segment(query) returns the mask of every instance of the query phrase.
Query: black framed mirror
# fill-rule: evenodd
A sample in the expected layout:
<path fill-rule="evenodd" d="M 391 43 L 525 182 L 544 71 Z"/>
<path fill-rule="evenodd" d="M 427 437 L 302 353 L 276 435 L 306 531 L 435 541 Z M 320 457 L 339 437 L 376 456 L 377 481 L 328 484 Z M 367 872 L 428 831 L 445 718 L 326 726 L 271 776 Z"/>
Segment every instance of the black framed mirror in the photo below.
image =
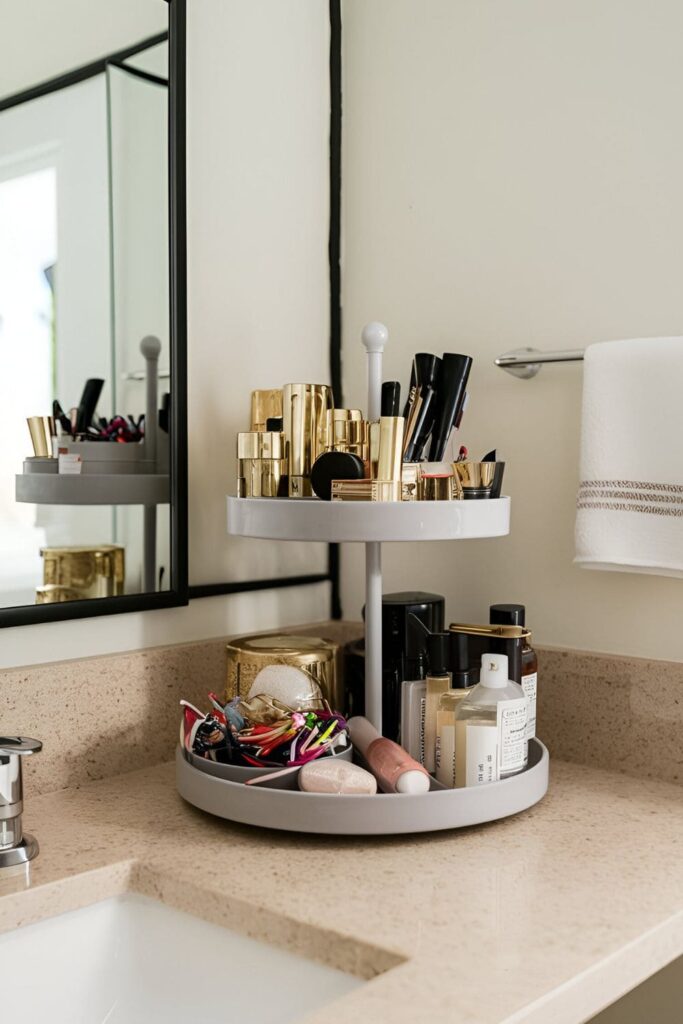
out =
<path fill-rule="evenodd" d="M 185 107 L 185 0 L 144 0 L 123 4 L 29 0 L 4 7 L 0 62 L 0 359 L 0 419 L 5 440 L 0 459 L 0 627 L 182 605 L 188 603 L 187 526 Z"/>

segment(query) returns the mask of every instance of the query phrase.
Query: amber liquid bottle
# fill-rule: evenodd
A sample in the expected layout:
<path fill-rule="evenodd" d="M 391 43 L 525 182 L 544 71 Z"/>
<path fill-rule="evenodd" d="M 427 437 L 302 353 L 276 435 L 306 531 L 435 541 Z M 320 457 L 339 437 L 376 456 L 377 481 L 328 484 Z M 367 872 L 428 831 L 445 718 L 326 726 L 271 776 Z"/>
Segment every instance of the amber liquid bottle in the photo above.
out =
<path fill-rule="evenodd" d="M 521 677 L 520 682 L 529 702 L 527 721 L 527 739 L 534 738 L 536 730 L 536 715 L 538 672 L 538 660 L 536 652 L 530 643 L 531 634 L 526 638 L 521 653 Z M 490 624 L 515 625 L 525 628 L 525 606 L 520 604 L 498 604 L 490 606 Z"/>

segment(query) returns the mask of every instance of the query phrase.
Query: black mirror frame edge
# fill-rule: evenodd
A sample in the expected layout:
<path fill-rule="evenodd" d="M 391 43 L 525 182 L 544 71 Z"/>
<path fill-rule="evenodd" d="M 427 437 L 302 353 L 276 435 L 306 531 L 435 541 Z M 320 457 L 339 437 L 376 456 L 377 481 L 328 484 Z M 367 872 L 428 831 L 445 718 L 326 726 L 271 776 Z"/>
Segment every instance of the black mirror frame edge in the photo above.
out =
<path fill-rule="evenodd" d="M 181 606 L 188 604 L 187 396 L 186 225 L 186 99 L 185 40 L 186 0 L 169 0 L 169 205 L 171 341 L 170 366 L 174 395 L 171 410 L 172 445 L 170 459 L 171 483 L 171 587 L 167 592 L 135 594 L 55 604 L 18 606 L 0 609 L 0 628 Z M 1 110 L 85 79 L 105 70 L 106 59 L 75 70 L 0 103 Z M 112 63 L 136 51 L 134 47 L 108 58 Z"/>
<path fill-rule="evenodd" d="M 31 605 L 0 609 L 0 628 L 182 606 L 187 605 L 191 599 L 323 583 L 331 583 L 330 615 L 333 620 L 342 618 L 339 573 L 339 545 L 329 544 L 327 573 L 188 586 L 188 447 L 187 424 L 187 325 L 186 140 L 186 0 L 169 0 L 169 125 L 171 369 L 175 397 L 172 406 L 172 429 L 175 442 L 171 451 L 171 590 L 157 594 L 139 594 L 51 605 Z M 341 156 L 341 0 L 329 0 L 330 36 L 329 67 L 330 93 L 330 220 L 328 244 L 330 284 L 330 369 L 335 402 L 341 404 L 341 301 L 340 256 Z M 93 65 L 78 70 L 50 84 L 52 89 L 79 81 L 96 72 Z M 49 82 L 14 99 L 21 102 L 51 90 Z M 0 109 L 14 104 L 0 102 Z"/>

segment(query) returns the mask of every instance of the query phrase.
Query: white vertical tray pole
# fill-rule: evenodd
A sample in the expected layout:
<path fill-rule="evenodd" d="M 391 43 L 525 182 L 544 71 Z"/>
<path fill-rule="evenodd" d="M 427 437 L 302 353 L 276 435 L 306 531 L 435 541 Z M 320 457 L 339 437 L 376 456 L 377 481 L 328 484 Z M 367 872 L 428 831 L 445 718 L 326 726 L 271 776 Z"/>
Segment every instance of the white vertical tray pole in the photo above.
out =
<path fill-rule="evenodd" d="M 158 392 L 158 364 L 161 345 L 160 340 L 153 336 L 147 336 L 140 342 L 140 350 L 146 362 L 146 396 L 145 419 L 145 456 L 154 462 L 153 472 L 156 472 L 157 446 Z M 143 591 L 147 593 L 156 591 L 156 555 L 157 511 L 155 505 L 144 505 L 143 580 Z"/>
<path fill-rule="evenodd" d="M 369 542 L 365 544 L 366 554 L 365 646 L 365 715 L 382 734 L 382 599 L 381 546 L 380 542 Z M 370 422 L 379 419 L 381 407 L 382 355 L 388 337 L 388 330 L 383 324 L 374 322 L 365 326 L 362 332 L 362 341 L 367 351 L 368 363 L 368 386 L 367 417 Z"/>

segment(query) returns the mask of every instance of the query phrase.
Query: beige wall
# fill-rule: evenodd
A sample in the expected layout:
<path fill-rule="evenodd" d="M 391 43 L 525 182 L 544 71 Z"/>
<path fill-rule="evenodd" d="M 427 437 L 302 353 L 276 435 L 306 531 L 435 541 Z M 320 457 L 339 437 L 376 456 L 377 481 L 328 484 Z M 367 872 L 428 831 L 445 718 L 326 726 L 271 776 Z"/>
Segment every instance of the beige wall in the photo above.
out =
<path fill-rule="evenodd" d="M 452 0 L 344 0 L 344 154 L 343 177 L 345 398 L 350 405 L 365 401 L 365 370 L 357 333 L 366 320 L 383 319 L 392 331 L 384 377 L 406 380 L 413 351 L 467 351 L 476 358 L 462 439 L 479 455 L 496 446 L 508 463 L 505 491 L 513 497 L 512 534 L 506 539 L 445 545 L 385 547 L 385 591 L 415 587 L 443 592 L 452 618 L 481 621 L 491 601 L 523 601 L 538 642 L 677 660 L 683 658 L 680 624 L 683 600 L 680 580 L 580 570 L 572 565 L 582 369 L 579 364 L 547 368 L 533 381 L 517 381 L 491 365 L 496 355 L 525 344 L 543 348 L 583 347 L 596 340 L 681 333 L 683 321 L 683 146 L 679 129 L 683 80 L 678 51 L 683 28 L 683 7 L 674 0 L 660 0 L 655 8 L 641 0 L 520 0 L 513 4 Z M 347 544 L 343 564 L 344 612 L 357 616 L 362 600 L 362 549 Z"/>
<path fill-rule="evenodd" d="M 0 0 L 0 97 L 11 95 L 137 43 L 168 28 L 168 4 L 162 0 L 80 0 Z"/>
<path fill-rule="evenodd" d="M 326 556 L 324 547 L 230 542 L 225 529 L 225 496 L 234 485 L 234 434 L 248 425 L 250 389 L 297 380 L 328 380 L 328 288 L 327 273 L 329 100 L 327 70 L 329 35 L 327 4 L 315 0 L 190 0 L 188 7 L 188 225 L 190 536 L 190 580 L 199 583 L 325 571 Z M 325 585 L 200 600 L 185 608 L 2 630 L 0 638 L 0 667 L 93 655 L 319 620 L 329 613 L 329 586 Z"/>

